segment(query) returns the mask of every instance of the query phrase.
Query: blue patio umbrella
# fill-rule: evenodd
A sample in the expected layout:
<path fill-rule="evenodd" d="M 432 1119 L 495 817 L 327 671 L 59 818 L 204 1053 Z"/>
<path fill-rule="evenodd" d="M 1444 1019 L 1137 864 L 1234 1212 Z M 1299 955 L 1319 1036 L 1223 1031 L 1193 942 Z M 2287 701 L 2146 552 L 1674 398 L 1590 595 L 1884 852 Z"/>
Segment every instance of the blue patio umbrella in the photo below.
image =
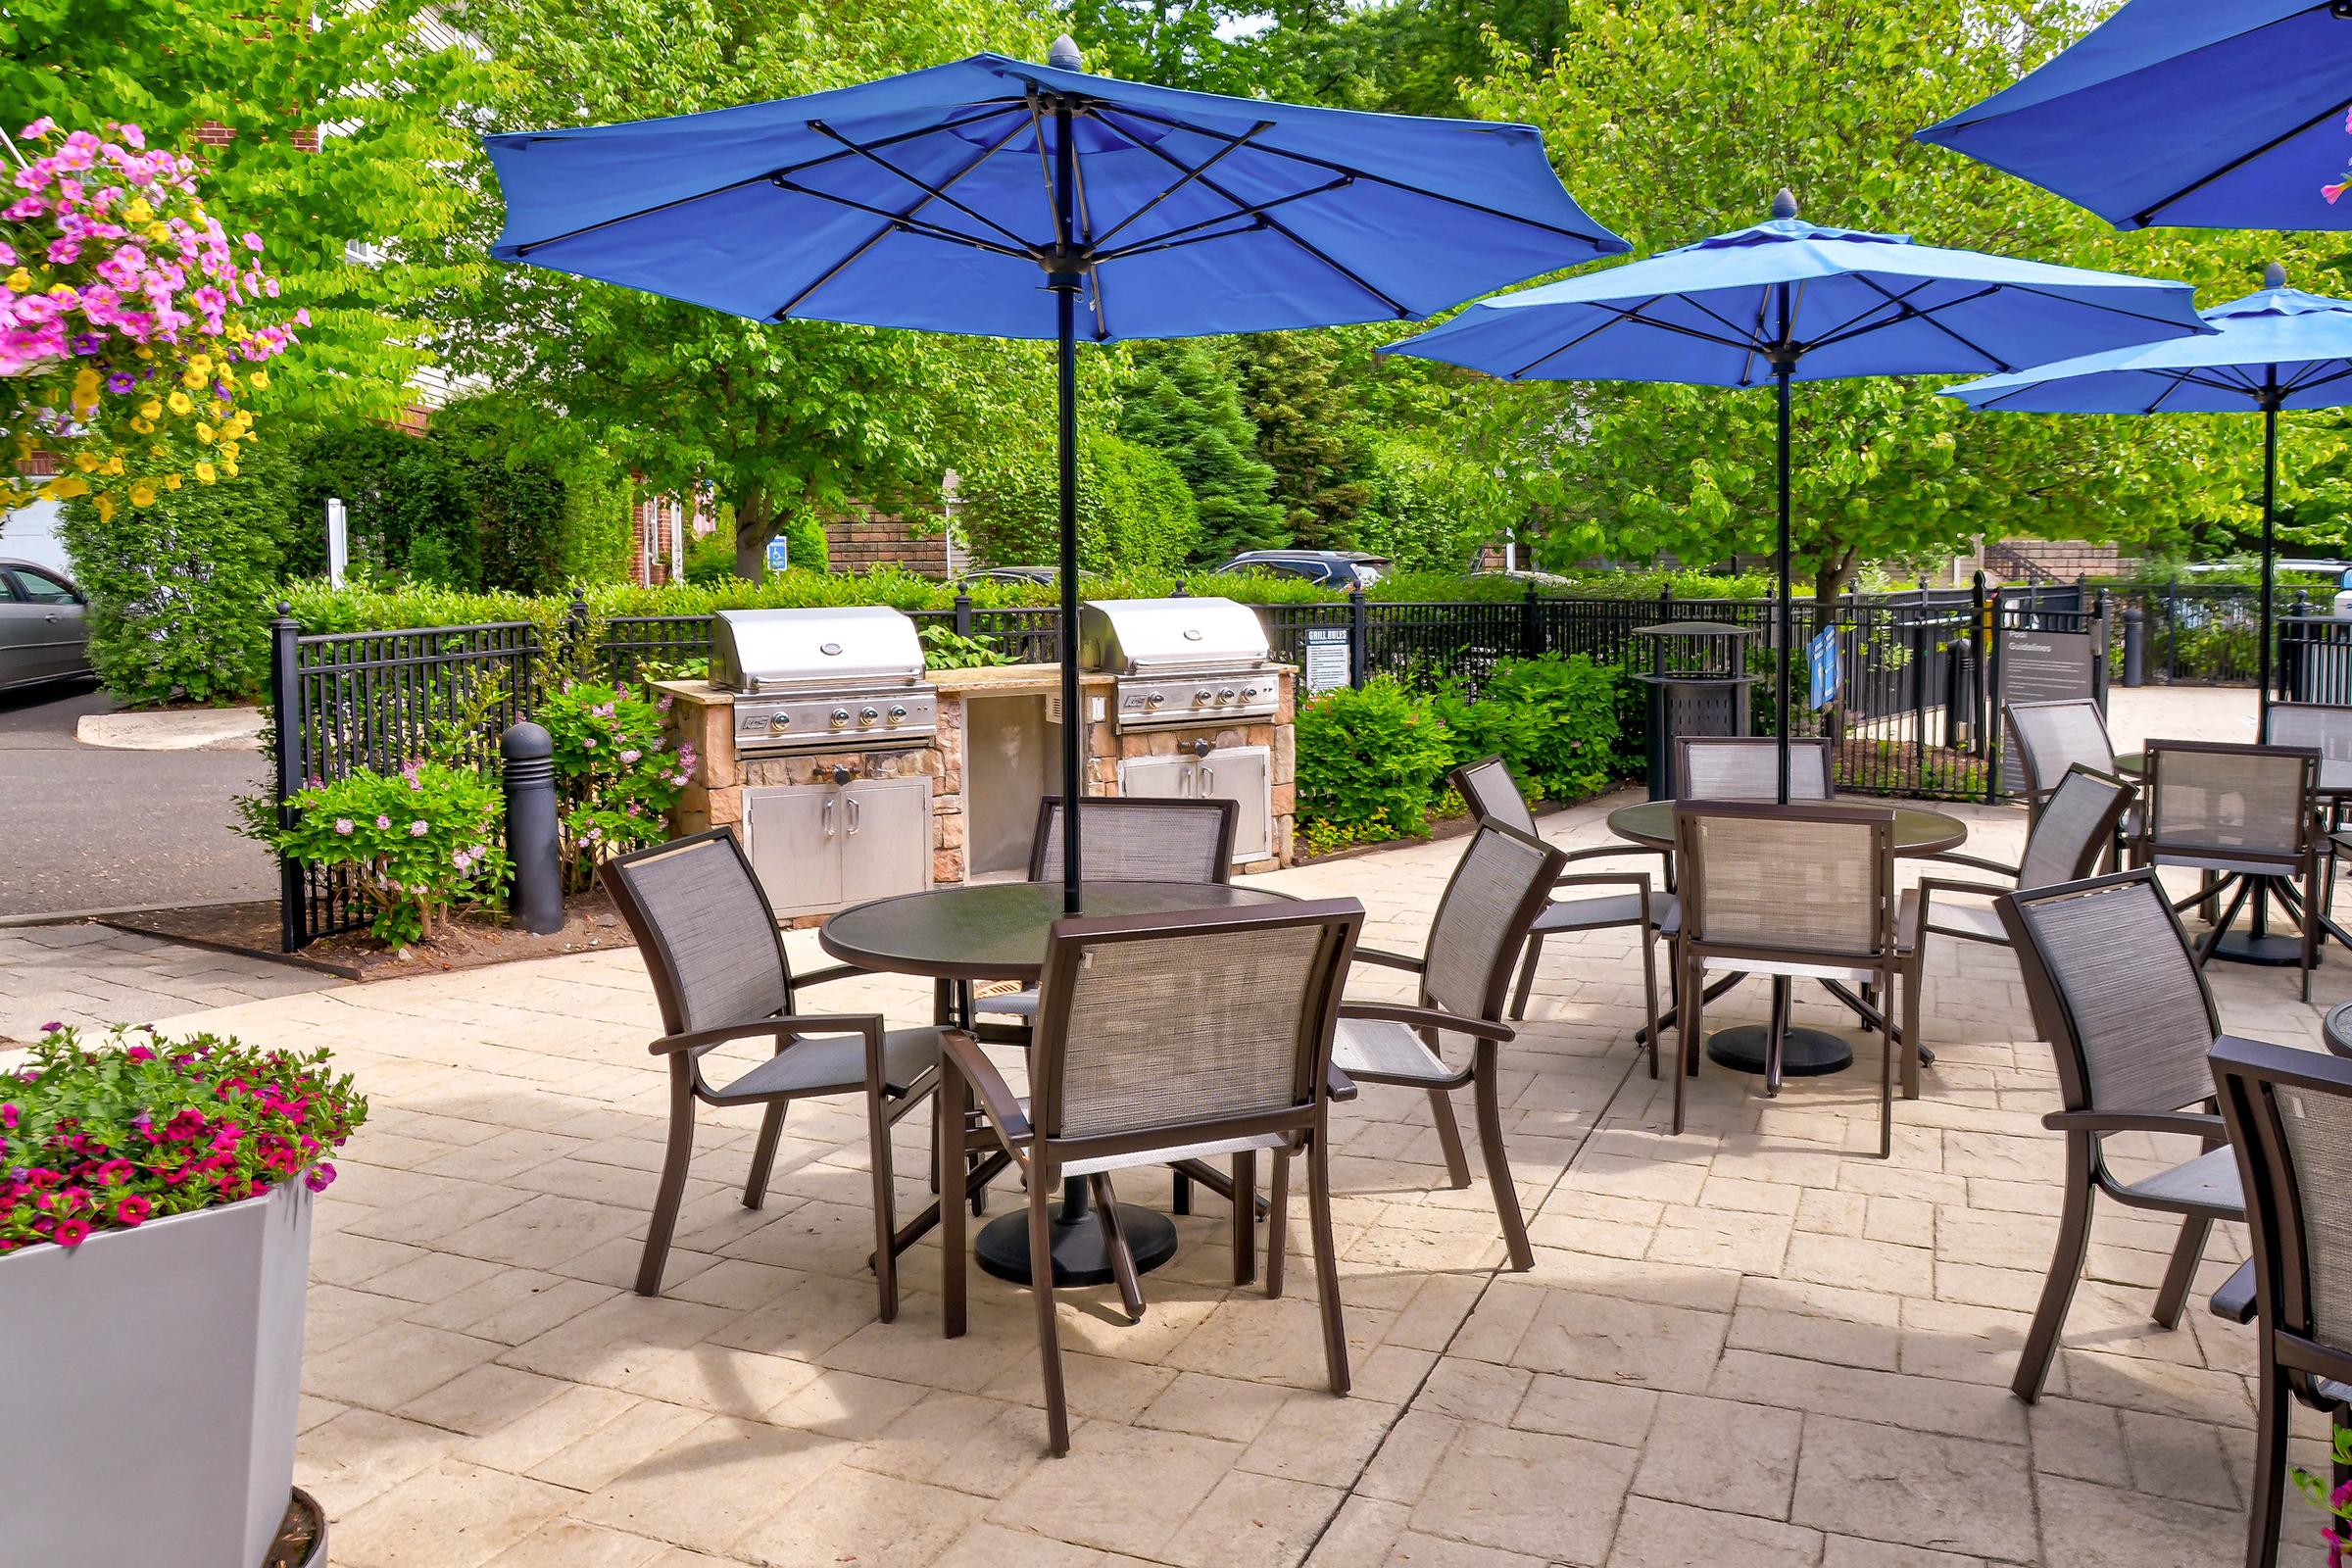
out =
<path fill-rule="evenodd" d="M 1790 385 L 1800 380 L 2010 368 L 2049 358 L 2057 344 L 2074 354 L 2203 332 L 2188 285 L 1915 244 L 1908 236 L 1825 227 L 1799 220 L 1793 196 L 1784 189 L 1775 200 L 1772 220 L 1611 269 L 1481 301 L 1440 326 L 1389 348 L 1515 379 L 1631 380 L 1775 388 L 1778 404 L 1779 794 L 1788 800 L 1790 605 Z"/>
<path fill-rule="evenodd" d="M 2273 577 L 2278 414 L 2352 406 L 2352 303 L 2286 287 L 2283 270 L 2273 264 L 2261 291 L 2200 313 L 2212 334 L 2077 357 L 1943 390 L 1979 410 L 2132 415 L 2262 412 L 2264 423 L 2263 560 L 2260 594 L 2260 701 L 2267 709 L 2272 682 Z"/>
<path fill-rule="evenodd" d="M 2094 30 L 2008 88 L 1917 134 L 1919 139 L 1959 151 L 2052 191 L 2128 229 L 2151 225 L 2306 229 L 2352 229 L 2352 204 L 2324 200 L 2321 189 L 2342 178 L 2352 152 L 2344 122 L 2352 97 L 2352 6 L 2337 0 L 2131 0 Z"/>
<path fill-rule="evenodd" d="M 989 54 L 833 91 L 663 120 L 486 136 L 508 207 L 495 257 L 618 283 L 761 320 L 811 319 L 1057 342 L 1063 712 L 1078 715 L 1074 343 L 1422 318 L 1477 293 L 1629 248 L 1568 196 L 1531 126 L 1339 111 L 1176 90 L 1084 74 L 1076 45 L 1063 37 L 1045 67 Z M 1065 810 L 1065 906 L 1079 907 L 1079 812 Z M 1083 725 L 1070 724 L 1062 793 L 1080 797 Z"/>

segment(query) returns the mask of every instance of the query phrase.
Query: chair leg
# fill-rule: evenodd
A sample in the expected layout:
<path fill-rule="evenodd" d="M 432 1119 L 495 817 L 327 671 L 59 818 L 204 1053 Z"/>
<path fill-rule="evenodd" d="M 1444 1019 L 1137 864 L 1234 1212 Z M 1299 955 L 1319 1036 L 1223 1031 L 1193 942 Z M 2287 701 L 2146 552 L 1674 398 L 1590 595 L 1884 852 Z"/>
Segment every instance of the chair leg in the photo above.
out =
<path fill-rule="evenodd" d="M 1694 1072 L 1704 995 L 1703 977 L 1693 961 L 1682 965 L 1677 1069 L 1674 1075 L 1674 1095 L 1672 1132 L 1679 1137 L 1685 1130 L 1686 1099 L 1686 1080 Z"/>
<path fill-rule="evenodd" d="M 1522 963 L 1511 1006 L 1510 1016 L 1515 1020 L 1524 1018 L 1544 938 L 1539 934 L 1531 934 L 1526 942 Z"/>
<path fill-rule="evenodd" d="M 2095 1192 L 2091 1176 L 2093 1156 L 2087 1135 L 2071 1134 L 2067 1136 L 2068 1171 L 2064 1205 L 2052 1259 L 2012 1385 L 2012 1394 L 2029 1404 L 2038 1400 L 2086 1254 Z"/>
<path fill-rule="evenodd" d="M 788 1104 L 780 1100 L 767 1105 L 763 1113 L 761 1127 L 755 1146 L 743 1199 L 744 1207 L 756 1210 L 762 1208 Z"/>
<path fill-rule="evenodd" d="M 1473 1090 L 1483 1157 L 1513 1269 L 1523 1272 L 1533 1268 L 1534 1258 L 1503 1138 L 1500 1115 L 1495 1049 L 1493 1043 L 1481 1041 L 1474 1070 Z"/>
<path fill-rule="evenodd" d="M 2274 1568 L 2280 1542 L 2288 1433 L 2287 1396 L 2278 1367 L 2266 1361 L 2260 1373 L 2257 1400 L 2256 1448 L 2251 1485 L 2246 1568 Z"/>
<path fill-rule="evenodd" d="M 885 1086 L 878 1077 L 868 1077 L 865 1093 L 875 1234 L 874 1267 L 881 1322 L 895 1322 L 899 1304 L 896 1265 L 895 1187 L 891 1146 L 892 1125 L 889 1119 Z"/>
<path fill-rule="evenodd" d="M 2319 960 L 2320 945 L 2320 912 L 2319 888 L 2314 875 L 2307 873 L 2302 882 L 2302 907 L 2300 911 L 2301 960 L 2301 1000 L 2307 1004 L 2310 1000 L 2312 973 Z"/>
<path fill-rule="evenodd" d="M 1655 937 L 1649 929 L 1643 928 L 1639 934 L 1643 969 L 1644 997 L 1649 1059 L 1648 1066 L 1649 1075 L 1654 1081 L 1659 1075 L 1660 1040 Z"/>
<path fill-rule="evenodd" d="M 1069 1446 L 1068 1421 L 1062 1368 L 1059 1356 L 1053 1274 L 1051 1208 L 1054 1184 L 1032 1167 L 1028 1199 L 1032 1292 L 1037 1313 L 1044 1391 L 1048 1416 L 1051 1452 L 1056 1457 L 1067 1454 Z"/>
<path fill-rule="evenodd" d="M 695 1107 L 691 1065 L 682 1058 L 673 1058 L 670 1120 L 664 1159 L 635 1287 L 641 1296 L 658 1296 L 692 1155 Z"/>
<path fill-rule="evenodd" d="M 1172 1212 L 1178 1215 L 1188 1215 L 1192 1214 L 1193 1185 L 1192 1178 L 1182 1170 L 1174 1172 L 1172 1196 Z"/>
<path fill-rule="evenodd" d="M 1256 1158 L 1253 1149 L 1234 1152 L 1232 1165 L 1234 1189 L 1231 1207 L 1233 1282 L 1236 1287 L 1246 1286 L 1256 1278 L 1255 1236 Z"/>
<path fill-rule="evenodd" d="M 1287 1205 L 1292 1151 L 1286 1147 L 1276 1149 L 1272 1154 L 1270 1181 L 1270 1206 L 1267 1224 L 1267 1251 L 1264 1280 L 1266 1296 L 1270 1298 L 1280 1298 L 1283 1293 L 1287 1219 Z"/>
<path fill-rule="evenodd" d="M 1089 1182 L 1100 1223 L 1104 1234 L 1105 1248 L 1124 1307 L 1131 1321 L 1140 1321 L 1145 1309 L 1139 1275 L 1119 1218 L 1116 1196 L 1106 1175 L 1090 1176 Z"/>
<path fill-rule="evenodd" d="M 1774 976 L 1771 983 L 1771 1019 L 1767 1031 L 1764 1092 L 1768 1098 L 1778 1098 L 1784 1086 L 1784 1054 L 1792 1008 L 1792 983 L 1788 976 Z"/>
<path fill-rule="evenodd" d="M 1334 1238 L 1326 1130 L 1319 1125 L 1307 1135 L 1307 1175 L 1310 1210 L 1310 1226 L 1320 1310 L 1331 1390 L 1336 1395 L 1346 1396 L 1351 1387 Z"/>
<path fill-rule="evenodd" d="M 1451 1185 L 1455 1189 L 1467 1188 L 1471 1181 L 1466 1153 L 1454 1113 L 1448 1089 L 1433 1088 L 1428 1091 L 1429 1101 Z"/>
<path fill-rule="evenodd" d="M 966 1288 L 969 1257 L 966 1247 L 967 1211 L 958 1184 L 963 1182 L 967 1165 L 964 1138 L 970 1098 L 962 1075 L 943 1052 L 934 1099 L 935 1160 L 941 1193 L 940 1223 L 942 1257 L 942 1321 L 944 1338 L 959 1338 L 966 1329 Z"/>
<path fill-rule="evenodd" d="M 1882 1004 L 1879 1008 L 1882 1038 L 1882 1080 L 1880 1088 L 1882 1130 L 1880 1158 L 1891 1158 L 1891 1126 L 1895 1045 L 1893 1014 L 1898 981 L 1892 969 L 1886 971 L 1882 988 Z"/>
<path fill-rule="evenodd" d="M 1921 1052 L 1924 1048 L 1921 1019 L 1923 1009 L 1925 934 L 1923 930 L 1910 967 L 1901 979 L 1902 1034 L 1901 1062 L 1902 1095 L 1905 1100 L 1917 1100 L 1921 1093 Z"/>
<path fill-rule="evenodd" d="M 2177 1328 L 2203 1255 L 2211 1228 L 2210 1219 L 2185 1217 L 2157 1298 L 2152 1320 L 2169 1331 Z"/>

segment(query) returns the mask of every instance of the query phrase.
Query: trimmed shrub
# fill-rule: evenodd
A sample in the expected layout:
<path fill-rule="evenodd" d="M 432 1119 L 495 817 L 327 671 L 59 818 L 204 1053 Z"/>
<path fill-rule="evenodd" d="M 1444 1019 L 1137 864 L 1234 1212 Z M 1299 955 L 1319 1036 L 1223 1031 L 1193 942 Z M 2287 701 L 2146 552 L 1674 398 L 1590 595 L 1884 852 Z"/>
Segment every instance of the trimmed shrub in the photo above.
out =
<path fill-rule="evenodd" d="M 1476 702 L 1446 693 L 1432 705 L 1455 741 L 1452 761 L 1457 764 L 1494 753 L 1501 755 L 1524 790 L 1535 798 L 1575 801 L 1600 792 L 1623 770 L 1617 748 L 1620 736 L 1619 692 L 1630 683 L 1617 667 L 1594 663 L 1588 656 L 1547 656 L 1496 664 Z"/>
<path fill-rule="evenodd" d="M 1358 689 L 1341 688 L 1299 705 L 1297 711 L 1297 831 L 1307 853 L 1322 853 L 1350 844 L 1426 834 L 1428 811 L 1437 795 L 1439 781 L 1454 761 L 1454 748 L 1445 726 L 1424 702 L 1400 684 L 1383 676 Z"/>
<path fill-rule="evenodd" d="M 1470 564 L 1483 541 L 1501 537 L 1515 518 L 1515 509 L 1501 488 L 1471 462 L 1397 436 L 1380 436 L 1367 444 L 1371 496 L 1347 526 L 1350 547 L 1389 557 L 1401 569 L 1457 572 Z"/>
<path fill-rule="evenodd" d="M 1100 430 L 1083 433 L 1079 453 L 1079 557 L 1082 568 L 1094 571 L 1154 572 L 1175 570 L 1191 556 L 1199 540 L 1200 522 L 1194 497 L 1174 465 L 1162 455 Z M 1055 459 L 1050 449 L 1026 452 L 1005 465 L 974 471 L 959 484 L 964 526 L 976 554 L 996 564 L 1048 564 L 1057 559 L 1059 503 Z"/>

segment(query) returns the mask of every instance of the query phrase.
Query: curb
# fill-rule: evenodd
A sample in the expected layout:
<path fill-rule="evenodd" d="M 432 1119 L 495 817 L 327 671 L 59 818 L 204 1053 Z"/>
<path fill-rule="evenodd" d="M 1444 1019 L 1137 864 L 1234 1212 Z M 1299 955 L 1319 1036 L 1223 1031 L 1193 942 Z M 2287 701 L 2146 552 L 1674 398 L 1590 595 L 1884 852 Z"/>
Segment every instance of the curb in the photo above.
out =
<path fill-rule="evenodd" d="M 74 737 L 79 744 L 101 749 L 151 752 L 183 751 L 259 751 L 264 716 L 258 708 L 166 710 L 84 714 L 76 721 Z"/>

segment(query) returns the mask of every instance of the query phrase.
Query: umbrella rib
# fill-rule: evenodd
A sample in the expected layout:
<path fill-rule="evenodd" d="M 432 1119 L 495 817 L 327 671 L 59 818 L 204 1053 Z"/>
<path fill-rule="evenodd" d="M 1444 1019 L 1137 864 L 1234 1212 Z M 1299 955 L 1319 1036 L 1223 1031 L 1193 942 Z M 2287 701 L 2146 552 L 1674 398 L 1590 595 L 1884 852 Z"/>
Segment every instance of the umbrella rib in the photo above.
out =
<path fill-rule="evenodd" d="M 871 140 L 863 145 L 871 149 L 882 149 L 926 136 L 956 131 L 1019 110 L 1025 100 L 1014 98 L 979 100 L 984 112 L 960 119 L 938 122 Z M 810 170 L 841 162 L 850 154 L 845 151 L 834 151 L 770 171 L 771 174 L 790 177 Z"/>
<path fill-rule="evenodd" d="M 2344 379 L 2352 374 L 2352 363 L 2341 359 L 2328 362 L 2306 362 L 2315 367 L 2321 363 L 2328 363 L 2340 367 L 2324 375 L 2318 375 L 2307 381 L 2299 378 L 2291 378 L 2287 386 L 2281 390 L 2286 393 L 2298 393 Z"/>
<path fill-rule="evenodd" d="M 865 159 L 914 188 L 925 193 L 925 202 L 936 200 L 942 202 L 991 229 L 1011 245 L 1027 250 L 1030 241 L 948 193 L 949 180 L 937 186 L 930 185 L 865 147 L 843 136 L 823 122 L 809 121 L 808 124 L 819 133 L 841 144 L 845 149 Z M 992 147 L 957 172 L 957 178 L 986 160 L 997 148 Z M 1017 128 L 996 145 L 1001 148 Z"/>
<path fill-rule="evenodd" d="M 775 180 L 777 188 L 885 220 L 900 230 L 912 235 L 964 246 L 1006 258 L 1032 262 L 1039 259 L 1033 250 L 1011 248 L 981 237 L 946 228 L 926 220 L 905 217 L 893 210 L 833 193 L 818 190 L 786 180 Z"/>
<path fill-rule="evenodd" d="M 1808 350 L 1836 344 L 1893 323 L 1873 318 L 1882 315 L 1891 305 L 1899 309 L 1907 305 L 1914 296 L 1932 285 L 1934 279 L 1923 279 L 1910 289 L 1895 295 L 1882 289 L 1883 298 L 1841 323 L 1825 331 L 1806 345 Z M 1944 309 L 1983 297 L 1984 291 L 1924 310 L 1911 306 L 1911 313 L 1924 316 L 1935 310 Z"/>
<path fill-rule="evenodd" d="M 1096 262 L 1106 262 L 1170 248 L 1170 240 L 1186 245 L 1200 240 L 1230 237 L 1258 230 L 1255 214 L 1339 189 L 1347 183 L 1344 175 L 1323 184 L 1267 201 L 1255 210 L 1218 214 L 1166 231 L 1151 239 L 1095 253 Z M 1212 234 L 1196 234 L 1200 230 L 1243 220 L 1245 226 Z"/>
<path fill-rule="evenodd" d="M 1183 177 L 1151 198 L 1100 235 L 1090 235 L 1091 244 L 1100 247 L 1153 210 L 1161 203 L 1200 177 L 1220 161 L 1274 125 L 1272 121 L 1260 121 L 1240 138 L 1221 147 L 1208 159 L 1186 172 Z M 1098 111 L 1088 111 L 1091 117 L 1106 124 L 1112 123 Z M 1335 188 L 1330 183 L 1319 189 Z"/>
<path fill-rule="evenodd" d="M 2232 159 L 2132 215 L 2133 224 L 2145 226 L 2157 213 L 2210 185 L 2317 125 L 2344 112 L 2344 106 L 2339 103 L 2322 111 L 2268 141 Z"/>
<path fill-rule="evenodd" d="M 1550 350 L 1510 373 L 1510 379 L 1520 379 L 1545 362 L 1571 351 L 1610 328 L 1626 322 L 1691 337 L 1726 348 L 1740 349 L 1748 346 L 1738 340 L 1723 338 L 1683 324 L 1649 318 L 1640 313 L 1668 297 L 1663 295 L 1653 295 L 1637 306 L 1626 308 L 1596 303 L 1594 308 L 1611 313 L 1608 319 Z"/>
<path fill-rule="evenodd" d="M 929 193 L 899 215 L 896 220 L 885 223 L 801 290 L 773 314 L 774 318 L 784 318 L 893 232 L 909 231 L 903 226 L 933 198 Z M 1017 121 L 1004 134 L 942 182 L 942 190 L 958 181 L 1003 149 L 1025 127 Z"/>
<path fill-rule="evenodd" d="M 1905 311 L 1895 320 L 1916 318 L 1925 322 L 2001 372 L 2015 371 L 2016 367 L 1936 318 L 1935 313 L 1977 301 L 1994 293 L 2002 285 L 1990 284 L 1975 293 L 1925 310 L 1909 305 L 1906 298 L 1896 296 L 1866 273 L 1847 274 Z M 1894 321 L 1886 321 L 1847 334 L 1846 340 L 1890 326 Z"/>
<path fill-rule="evenodd" d="M 1554 224 L 1464 198 L 1410 183 L 1330 160 L 1259 142 L 1254 149 L 1269 155 L 1317 167 L 1336 172 L 1560 235 L 1604 248 L 1607 242 L 1598 235 Z M 1199 123 L 1177 121 L 1122 104 L 1117 112 L 1177 129 L 1226 141 L 1238 139 L 1232 135 Z"/>
<path fill-rule="evenodd" d="M 1086 184 L 1085 162 L 1073 148 L 1070 164 L 1073 185 L 1075 216 L 1080 227 L 1080 244 L 1085 258 L 1088 308 L 1094 321 L 1093 337 L 1099 342 L 1107 340 L 1109 333 L 1103 306 L 1102 277 L 1096 264 L 1092 212 Z M 1075 137 L 1075 117 L 1069 131 Z"/>

